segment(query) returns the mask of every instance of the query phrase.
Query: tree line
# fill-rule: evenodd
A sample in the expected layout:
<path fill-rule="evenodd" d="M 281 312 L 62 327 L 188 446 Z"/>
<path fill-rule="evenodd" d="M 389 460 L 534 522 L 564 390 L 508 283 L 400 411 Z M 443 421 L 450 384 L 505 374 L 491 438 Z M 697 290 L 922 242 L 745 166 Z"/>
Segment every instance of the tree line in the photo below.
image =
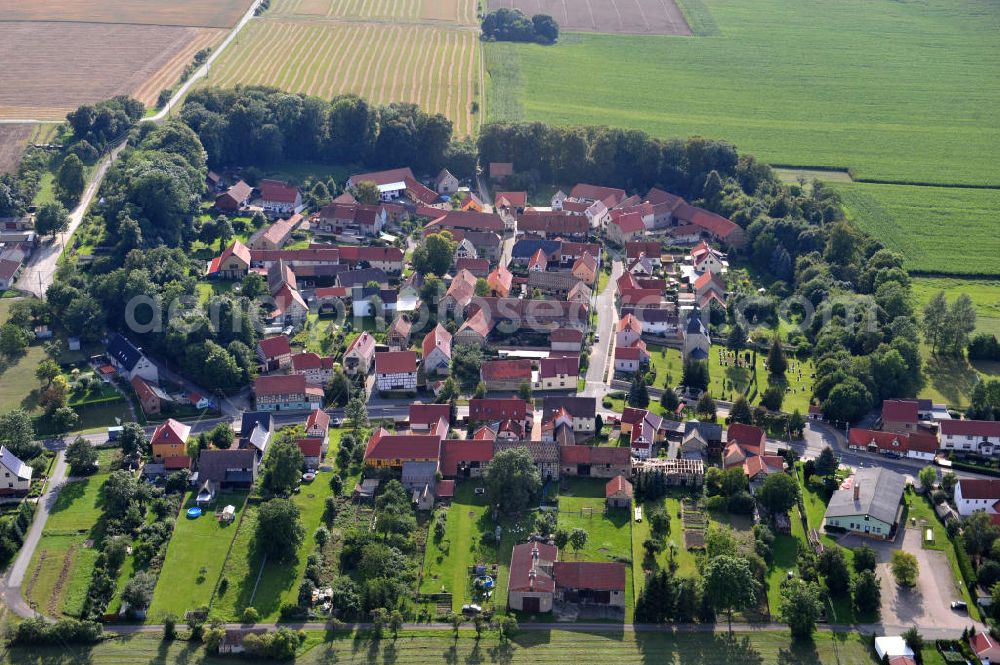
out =
<path fill-rule="evenodd" d="M 286 160 L 303 160 L 378 168 L 410 166 L 420 173 L 435 173 L 445 165 L 459 178 L 474 175 L 475 149 L 471 141 L 453 141 L 453 122 L 443 115 L 426 113 L 414 104 L 402 103 L 375 105 L 355 95 L 338 95 L 332 101 L 260 87 L 230 89 L 206 88 L 190 93 L 182 112 L 183 121 L 196 132 L 207 153 L 208 163 L 214 167 L 228 165 L 271 165 Z"/>
<path fill-rule="evenodd" d="M 535 14 L 529 18 L 519 9 L 500 8 L 485 15 L 481 22 L 482 37 L 487 40 L 494 41 L 535 42 L 545 44 L 551 44 L 557 41 L 559 34 L 559 26 L 552 16 L 545 14 Z"/>

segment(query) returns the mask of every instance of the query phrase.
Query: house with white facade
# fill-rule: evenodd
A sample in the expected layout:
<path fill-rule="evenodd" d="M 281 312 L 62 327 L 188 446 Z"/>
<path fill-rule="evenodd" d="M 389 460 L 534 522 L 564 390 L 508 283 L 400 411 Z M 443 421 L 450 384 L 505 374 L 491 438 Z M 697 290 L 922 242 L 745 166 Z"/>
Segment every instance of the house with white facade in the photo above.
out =
<path fill-rule="evenodd" d="M 991 455 L 1000 449 L 1000 421 L 960 420 L 943 420 L 939 422 L 940 431 L 940 449 L 952 451 L 976 453 L 984 455 Z"/>
<path fill-rule="evenodd" d="M 24 495 L 29 492 L 33 469 L 18 458 L 5 446 L 0 446 L 0 472 L 4 474 L 0 478 L 0 496 L 15 495 Z"/>
<path fill-rule="evenodd" d="M 1000 501 L 1000 479 L 977 479 L 963 478 L 956 484 L 954 492 L 954 502 L 959 514 L 964 517 L 977 512 L 985 512 L 989 514 L 996 514 L 1000 512 L 997 505 Z"/>
<path fill-rule="evenodd" d="M 415 391 L 417 386 L 417 353 L 410 351 L 396 351 L 392 352 L 375 352 L 376 389 L 381 392 L 392 391 Z"/>

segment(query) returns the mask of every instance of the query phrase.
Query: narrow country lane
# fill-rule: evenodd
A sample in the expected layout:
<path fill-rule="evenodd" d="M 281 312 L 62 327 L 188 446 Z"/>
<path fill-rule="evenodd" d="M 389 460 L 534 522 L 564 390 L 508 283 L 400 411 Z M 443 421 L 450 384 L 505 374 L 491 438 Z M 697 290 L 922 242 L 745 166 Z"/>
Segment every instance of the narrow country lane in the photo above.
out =
<path fill-rule="evenodd" d="M 29 605 L 22 593 L 22 587 L 28 568 L 45 526 L 48 516 L 58 497 L 59 492 L 66 482 L 67 465 L 64 451 L 59 451 L 45 493 L 39 500 L 34 520 L 22 546 L 15 560 L 4 579 L 0 592 L 6 605 L 21 617 L 34 617 L 37 613 Z"/>

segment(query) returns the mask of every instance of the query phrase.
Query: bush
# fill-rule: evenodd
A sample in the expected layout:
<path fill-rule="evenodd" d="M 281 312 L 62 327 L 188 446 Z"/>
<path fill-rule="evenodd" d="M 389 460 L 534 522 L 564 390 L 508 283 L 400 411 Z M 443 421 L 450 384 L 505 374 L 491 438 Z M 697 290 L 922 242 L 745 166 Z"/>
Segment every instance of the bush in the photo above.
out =
<path fill-rule="evenodd" d="M 258 611 L 252 606 L 247 606 L 243 611 L 241 619 L 243 623 L 250 624 L 256 623 L 260 620 L 260 616 Z"/>
<path fill-rule="evenodd" d="M 63 619 L 51 624 L 40 618 L 26 619 L 9 630 L 8 639 L 11 645 L 56 645 L 63 646 L 67 644 L 93 644 L 103 639 L 103 628 L 99 623 L 91 621 L 82 621 L 74 619 Z"/>

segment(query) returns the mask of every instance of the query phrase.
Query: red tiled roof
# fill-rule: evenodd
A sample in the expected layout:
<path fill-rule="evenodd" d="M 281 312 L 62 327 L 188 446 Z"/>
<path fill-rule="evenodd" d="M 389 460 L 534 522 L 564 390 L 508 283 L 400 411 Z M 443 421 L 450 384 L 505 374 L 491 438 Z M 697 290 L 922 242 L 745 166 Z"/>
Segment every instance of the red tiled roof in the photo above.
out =
<path fill-rule="evenodd" d="M 390 434 L 385 430 L 381 428 L 372 435 L 366 447 L 365 460 L 377 459 L 390 460 L 419 460 L 438 459 L 440 454 L 441 440 L 439 436 L 435 435 Z"/>
<path fill-rule="evenodd" d="M 326 412 L 321 409 L 316 409 L 311 411 L 306 423 L 306 427 L 307 431 L 316 428 L 328 429 L 330 424 L 330 417 Z"/>
<path fill-rule="evenodd" d="M 298 188 L 280 181 L 264 179 L 259 182 L 258 188 L 261 193 L 261 199 L 268 201 L 273 201 L 290 204 L 294 203 L 298 195 Z"/>
<path fill-rule="evenodd" d="M 136 375 L 131 379 L 130 384 L 140 401 L 154 398 L 159 399 L 159 395 L 138 375 Z"/>
<path fill-rule="evenodd" d="M 561 588 L 620 591 L 625 591 L 626 573 L 625 565 L 621 563 L 605 562 L 571 561 L 573 562 L 556 562 L 553 566 L 553 573 L 557 586 Z"/>
<path fill-rule="evenodd" d="M 314 294 L 317 299 L 338 298 L 344 298 L 351 294 L 346 287 L 335 286 L 333 287 L 322 287 L 316 288 Z"/>
<path fill-rule="evenodd" d="M 562 234 L 569 235 L 586 235 L 590 229 L 589 222 L 585 217 L 558 212 L 549 213 L 523 214 L 518 220 L 518 231 L 528 233 L 543 233 L 548 236 L 553 236 Z"/>
<path fill-rule="evenodd" d="M 561 375 L 578 376 L 580 360 L 579 356 L 566 356 L 564 357 L 552 357 L 541 359 L 540 362 L 539 377 L 543 379 L 556 377 Z"/>
<path fill-rule="evenodd" d="M 508 586 L 508 591 L 530 591 L 546 593 L 552 593 L 555 588 L 555 583 L 552 577 L 545 572 L 546 566 L 540 565 L 536 568 L 533 563 L 533 551 L 537 549 L 540 564 L 555 562 L 558 556 L 558 551 L 555 546 L 536 542 L 530 542 L 514 546 L 511 557 Z M 531 574 L 533 568 L 536 572 L 532 578 Z"/>
<path fill-rule="evenodd" d="M 441 474 L 447 476 L 454 476 L 458 474 L 458 465 L 462 462 L 468 463 L 477 462 L 482 465 L 492 460 L 494 453 L 493 440 L 445 439 L 441 445 Z"/>
<path fill-rule="evenodd" d="M 435 348 L 440 348 L 444 353 L 446 357 L 451 358 L 452 335 L 439 323 L 424 337 L 422 344 L 422 353 L 425 360 Z"/>
<path fill-rule="evenodd" d="M 435 425 L 443 418 L 446 422 L 450 422 L 450 404 L 410 404 L 408 415 L 409 421 L 411 428 L 414 424 L 425 425 Z"/>
<path fill-rule="evenodd" d="M 377 185 L 386 185 L 405 181 L 406 178 L 413 178 L 413 174 L 409 166 L 400 168 L 354 175 L 350 176 L 350 180 L 355 186 L 362 182 L 373 182 Z"/>
<path fill-rule="evenodd" d="M 627 196 L 625 191 L 621 189 L 581 183 L 573 187 L 569 195 L 571 198 L 585 200 L 603 200 L 609 197 L 614 198 L 616 204 Z"/>
<path fill-rule="evenodd" d="M 612 219 L 611 223 L 619 227 L 623 233 L 633 233 L 645 230 L 645 226 L 641 216 L 637 213 L 627 213 Z"/>
<path fill-rule="evenodd" d="M 964 499 L 1000 499 L 1000 479 L 974 479 L 965 478 L 958 480 L 961 487 L 961 494 Z"/>
<path fill-rule="evenodd" d="M 705 229 L 717 237 L 725 239 L 741 228 L 737 224 L 721 216 L 706 210 L 685 203 L 678 207 L 674 215 L 680 220 Z"/>
<path fill-rule="evenodd" d="M 523 208 L 526 206 L 527 192 L 524 191 L 512 192 L 495 192 L 495 205 L 498 206 L 501 199 L 506 199 L 509 205 L 518 208 Z"/>
<path fill-rule="evenodd" d="M 727 444 L 735 443 L 757 455 L 763 455 L 766 437 L 764 431 L 760 428 L 752 425 L 748 425 L 740 423 L 732 423 L 727 430 Z"/>
<path fill-rule="evenodd" d="M 462 258 L 455 261 L 455 266 L 458 271 L 465 270 L 477 276 L 490 274 L 490 263 L 488 259 L 484 258 Z"/>
<path fill-rule="evenodd" d="M 571 328 L 559 328 L 550 332 L 550 342 L 561 342 L 570 343 L 581 342 L 584 335 L 582 331 Z"/>
<path fill-rule="evenodd" d="M 166 456 L 164 459 L 164 466 L 166 470 L 170 471 L 184 469 L 190 469 L 192 465 L 192 461 L 190 457 L 186 455 L 179 455 L 175 456 Z"/>
<path fill-rule="evenodd" d="M 939 443 L 936 435 L 921 433 L 913 433 L 908 435 L 908 449 L 919 452 L 930 453 L 936 453 L 939 448 Z"/>
<path fill-rule="evenodd" d="M 528 413 L 532 411 L 530 404 L 521 398 L 475 398 L 469 401 L 469 420 L 475 422 L 486 422 L 511 419 L 516 420 L 522 420 L 526 418 Z"/>
<path fill-rule="evenodd" d="M 262 339 L 258 343 L 258 348 L 266 359 L 272 359 L 291 354 L 289 339 L 286 335 L 278 335 L 278 336 Z"/>
<path fill-rule="evenodd" d="M 333 359 L 330 357 L 324 357 L 312 352 L 303 352 L 292 355 L 291 360 L 294 371 L 319 370 L 332 370 L 333 366 Z"/>
<path fill-rule="evenodd" d="M 694 288 L 698 291 L 708 287 L 711 284 L 715 285 L 719 291 L 724 292 L 725 290 L 725 285 L 719 276 L 710 271 L 706 271 L 697 278 L 694 283 Z"/>
<path fill-rule="evenodd" d="M 919 418 L 918 413 L 918 403 L 914 400 L 884 400 L 882 404 L 882 415 L 883 421 L 907 423 L 917 423 Z"/>
<path fill-rule="evenodd" d="M 152 445 L 161 444 L 185 444 L 190 433 L 191 427 L 172 418 L 156 427 L 150 441 Z"/>
<path fill-rule="evenodd" d="M 397 263 L 402 262 L 404 255 L 403 250 L 395 247 L 353 246 L 339 246 L 335 248 L 339 251 L 341 262 L 352 264 L 362 261 L 366 261 L 370 263 L 377 262 L 382 262 Z"/>
<path fill-rule="evenodd" d="M 648 356 L 648 353 L 643 354 L 643 349 L 637 346 L 632 347 L 616 347 L 614 355 L 615 359 L 628 360 L 640 360 L 644 357 Z"/>
<path fill-rule="evenodd" d="M 454 496 L 455 484 L 456 484 L 454 480 L 441 480 L 436 483 L 434 493 L 437 498 L 451 498 Z"/>
<path fill-rule="evenodd" d="M 582 445 L 560 446 L 560 459 L 563 464 L 595 464 L 628 465 L 630 458 L 630 449 L 625 447 L 601 447 Z"/>
<path fill-rule="evenodd" d="M 302 263 L 327 264 L 338 264 L 344 256 L 338 247 L 311 247 L 302 249 L 274 249 L 250 250 L 250 256 L 253 263 L 271 263 L 281 260 L 295 264 Z"/>
<path fill-rule="evenodd" d="M 513 162 L 491 162 L 489 165 L 489 175 L 491 178 L 506 177 L 513 174 Z"/>
<path fill-rule="evenodd" d="M 320 457 L 322 453 L 322 446 L 323 440 L 319 438 L 303 438 L 301 439 L 297 439 L 296 442 L 304 457 Z"/>
<path fill-rule="evenodd" d="M 849 445 L 866 447 L 874 443 L 879 449 L 896 452 L 906 452 L 908 441 L 907 435 L 859 428 L 851 428 L 849 431 Z"/>
<path fill-rule="evenodd" d="M 630 314 L 627 314 L 620 319 L 617 325 L 617 331 L 622 332 L 629 330 L 641 334 L 642 332 L 642 325 L 634 315 Z"/>
<path fill-rule="evenodd" d="M 940 423 L 940 434 L 945 435 L 976 436 L 1000 437 L 1000 421 L 962 420 L 942 420 Z"/>
<path fill-rule="evenodd" d="M 473 231 L 486 231 L 503 232 L 505 228 L 503 221 L 497 214 L 468 211 L 446 211 L 437 218 L 425 225 L 425 235 L 427 230 L 448 229 L 459 229 Z"/>
<path fill-rule="evenodd" d="M 254 386 L 254 392 L 256 396 L 267 395 L 284 395 L 305 394 L 307 391 L 307 387 L 305 375 L 299 374 L 293 374 L 289 375 L 281 375 L 261 376 L 256 379 Z M 322 389 L 320 391 L 322 395 Z"/>
<path fill-rule="evenodd" d="M 605 487 L 605 495 L 607 499 L 619 493 L 624 493 L 628 498 L 632 498 L 633 494 L 633 487 L 631 483 L 622 476 L 618 475 L 608 481 Z"/>
<path fill-rule="evenodd" d="M 446 295 L 450 297 L 463 306 L 468 303 L 475 294 L 475 287 L 478 279 L 472 273 L 467 270 L 460 270 L 452 280 L 446 293 Z"/>
<path fill-rule="evenodd" d="M 660 243 L 655 241 L 631 241 L 626 244 L 626 257 L 630 259 L 637 258 L 641 256 L 645 256 L 651 258 L 660 259 L 662 254 L 662 247 Z"/>
<path fill-rule="evenodd" d="M 487 280 L 487 285 L 493 290 L 505 296 L 509 293 L 513 279 L 513 274 L 508 270 L 506 266 L 501 265 L 488 274 Z"/>
<path fill-rule="evenodd" d="M 395 352 L 377 352 L 375 355 L 375 365 L 377 374 L 390 374 L 409 373 L 416 372 L 417 366 L 417 354 L 412 351 L 397 351 Z"/>
<path fill-rule="evenodd" d="M 986 633 L 980 631 L 969 637 L 970 644 L 974 652 L 978 655 L 998 646 L 996 642 Z"/>
<path fill-rule="evenodd" d="M 345 355 L 355 350 L 362 355 L 365 356 L 371 355 L 374 351 L 376 346 L 376 342 L 372 335 L 366 331 L 363 331 L 349 346 L 345 352 Z"/>
<path fill-rule="evenodd" d="M 481 376 L 484 381 L 511 380 L 521 379 L 531 381 L 532 364 L 530 360 L 522 359 L 515 360 L 492 360 L 484 362 L 481 367 Z"/>

